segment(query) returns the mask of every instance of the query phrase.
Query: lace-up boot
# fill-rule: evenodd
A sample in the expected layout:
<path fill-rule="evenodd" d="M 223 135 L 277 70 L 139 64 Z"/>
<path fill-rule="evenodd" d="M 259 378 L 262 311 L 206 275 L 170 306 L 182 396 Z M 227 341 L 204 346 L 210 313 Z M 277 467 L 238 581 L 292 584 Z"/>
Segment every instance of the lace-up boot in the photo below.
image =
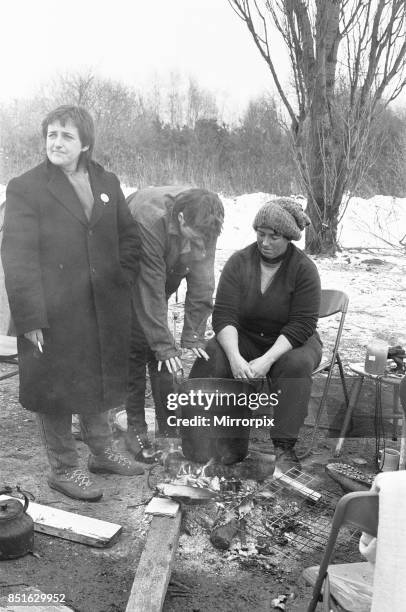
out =
<path fill-rule="evenodd" d="M 125 436 L 125 442 L 127 450 L 132 454 L 135 460 L 145 463 L 154 463 L 157 453 L 153 448 L 146 432 L 137 432 L 135 428 L 129 426 Z"/>
<path fill-rule="evenodd" d="M 89 470 L 94 473 L 110 473 L 127 476 L 140 475 L 144 473 L 143 467 L 138 464 L 126 453 L 119 452 L 110 447 L 106 447 L 101 454 L 89 455 L 88 466 Z"/>
<path fill-rule="evenodd" d="M 92 482 L 88 474 L 79 468 L 67 469 L 63 473 L 59 474 L 52 473 L 48 478 L 48 483 L 50 487 L 64 494 L 69 497 L 85 501 L 97 501 L 103 496 L 103 491 Z"/>

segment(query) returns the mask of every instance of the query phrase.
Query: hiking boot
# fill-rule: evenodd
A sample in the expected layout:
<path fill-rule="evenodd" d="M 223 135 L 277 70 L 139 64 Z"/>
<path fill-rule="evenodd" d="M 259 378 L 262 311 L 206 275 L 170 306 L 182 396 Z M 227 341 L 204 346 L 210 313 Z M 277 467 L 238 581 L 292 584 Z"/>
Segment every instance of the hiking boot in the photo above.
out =
<path fill-rule="evenodd" d="M 134 428 L 128 427 L 125 437 L 125 442 L 127 450 L 133 455 L 135 460 L 141 462 L 149 464 L 154 463 L 158 454 L 161 453 L 154 450 L 146 432 L 141 433 L 137 432 Z"/>
<path fill-rule="evenodd" d="M 97 501 L 103 496 L 103 491 L 91 481 L 88 474 L 79 468 L 65 470 L 62 474 L 56 474 L 52 473 L 48 478 L 48 485 L 52 488 L 62 493 L 71 498 L 86 501 Z"/>
<path fill-rule="evenodd" d="M 89 455 L 88 466 L 90 472 L 97 473 L 109 473 L 128 476 L 140 475 L 144 473 L 144 469 L 133 460 L 130 456 L 125 453 L 117 452 L 112 447 L 107 447 L 98 455 Z"/>

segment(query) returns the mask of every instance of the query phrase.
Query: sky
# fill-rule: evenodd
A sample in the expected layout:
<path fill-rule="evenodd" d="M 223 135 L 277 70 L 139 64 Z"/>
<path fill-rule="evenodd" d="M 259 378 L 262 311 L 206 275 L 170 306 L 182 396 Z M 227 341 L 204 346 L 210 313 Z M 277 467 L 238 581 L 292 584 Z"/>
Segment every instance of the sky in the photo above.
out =
<path fill-rule="evenodd" d="M 0 12 L 3 27 L 0 38 L 1 78 L 0 101 L 29 96 L 38 90 L 39 86 L 59 74 L 92 70 L 101 76 L 119 80 L 137 88 L 147 87 L 154 78 L 165 80 L 172 71 L 185 77 L 194 76 L 199 84 L 217 94 L 222 101 L 226 112 L 239 112 L 249 100 L 266 91 L 273 91 L 272 78 L 264 60 L 260 56 L 245 25 L 236 15 L 226 0 L 71 0 L 64 2 L 53 0 L 2 0 Z M 281 50 L 280 68 L 286 71 L 287 65 Z"/>

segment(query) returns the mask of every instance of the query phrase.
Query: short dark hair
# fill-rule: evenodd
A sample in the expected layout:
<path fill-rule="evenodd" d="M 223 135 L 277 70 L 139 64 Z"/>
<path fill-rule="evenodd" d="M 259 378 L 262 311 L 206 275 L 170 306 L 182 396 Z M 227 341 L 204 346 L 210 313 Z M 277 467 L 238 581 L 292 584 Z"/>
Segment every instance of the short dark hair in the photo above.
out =
<path fill-rule="evenodd" d="M 91 115 L 84 107 L 71 105 L 61 105 L 47 114 L 42 123 L 42 133 L 45 140 L 47 136 L 48 126 L 54 122 L 58 122 L 64 127 L 69 119 L 77 128 L 82 146 L 87 146 L 90 148 L 81 154 L 81 159 L 86 162 L 91 159 L 95 141 L 95 132 L 94 123 Z"/>
<path fill-rule="evenodd" d="M 182 212 L 186 224 L 204 235 L 205 241 L 210 241 L 218 237 L 222 229 L 224 218 L 224 207 L 218 195 L 205 189 L 192 188 L 181 192 L 173 198 L 174 203 L 173 214 L 175 218 Z"/>

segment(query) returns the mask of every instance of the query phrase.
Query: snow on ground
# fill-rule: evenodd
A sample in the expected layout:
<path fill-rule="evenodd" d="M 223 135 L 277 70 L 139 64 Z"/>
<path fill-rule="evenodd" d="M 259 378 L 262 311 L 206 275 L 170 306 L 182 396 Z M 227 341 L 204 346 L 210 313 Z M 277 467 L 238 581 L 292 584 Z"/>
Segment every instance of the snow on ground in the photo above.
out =
<path fill-rule="evenodd" d="M 406 235 L 406 198 L 393 198 L 389 196 L 376 196 L 367 200 L 360 198 L 352 198 L 339 225 L 338 232 L 339 243 L 344 249 L 360 247 L 378 249 L 394 245 L 398 246 L 400 240 Z M 225 222 L 223 231 L 218 242 L 218 248 L 222 250 L 239 249 L 254 241 L 255 235 L 252 226 L 253 219 L 258 209 L 267 201 L 274 196 L 261 192 L 252 194 L 247 194 L 232 198 L 221 196 L 225 209 Z M 126 196 L 136 191 L 135 187 L 122 186 Z M 5 186 L 0 184 L 0 204 L 5 198 Z M 304 236 L 301 241 L 295 243 L 300 247 L 304 247 Z"/>
<path fill-rule="evenodd" d="M 387 196 L 376 196 L 370 199 L 352 198 L 339 225 L 338 232 L 339 243 L 344 249 L 357 247 L 370 248 L 383 248 L 393 245 L 399 246 L 399 242 L 406 234 L 406 199 L 394 198 Z M 256 239 L 252 226 L 252 222 L 258 209 L 273 196 L 263 193 L 256 194 L 245 195 L 232 199 L 222 197 L 226 213 L 224 230 L 218 241 L 218 248 L 223 249 L 231 248 L 236 249 L 242 248 Z M 300 248 L 304 248 L 304 236 L 301 241 L 296 243 Z"/>
<path fill-rule="evenodd" d="M 399 247 L 399 241 L 406 235 L 406 198 L 396 198 L 379 195 L 369 199 L 352 198 L 338 227 L 338 239 L 342 248 L 365 248 L 380 249 L 395 245 Z M 223 231 L 218 241 L 218 249 L 225 250 L 242 248 L 255 240 L 255 234 L 252 228 L 252 222 L 258 209 L 266 202 L 274 196 L 260 192 L 252 194 L 247 194 L 232 198 L 221 196 L 225 209 L 225 222 Z M 123 186 L 123 190 L 126 196 L 133 192 L 137 189 Z M 302 240 L 296 243 L 299 248 L 304 248 L 304 235 Z M 301 203 L 305 206 L 305 200 L 301 198 Z"/>
<path fill-rule="evenodd" d="M 387 196 L 376 196 L 367 200 L 359 198 L 352 198 L 346 211 L 343 220 L 339 226 L 338 237 L 341 244 L 344 248 L 356 247 L 381 248 L 391 245 L 398 245 L 400 240 L 406 235 L 406 199 Z"/>

